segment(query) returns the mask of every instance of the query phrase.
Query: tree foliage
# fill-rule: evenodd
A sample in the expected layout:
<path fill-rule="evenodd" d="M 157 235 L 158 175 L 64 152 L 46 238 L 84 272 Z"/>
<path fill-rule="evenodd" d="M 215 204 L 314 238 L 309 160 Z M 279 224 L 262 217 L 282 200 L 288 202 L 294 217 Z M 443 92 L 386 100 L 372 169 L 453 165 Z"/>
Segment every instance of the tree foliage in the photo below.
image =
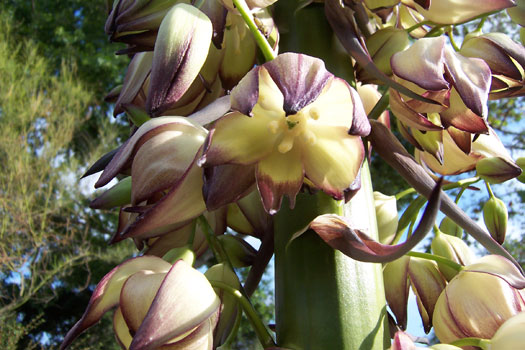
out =
<path fill-rule="evenodd" d="M 107 216 L 95 216 L 87 208 L 88 201 L 78 186 L 79 169 L 86 166 L 70 147 L 80 125 L 91 117 L 94 94 L 78 76 L 76 64 L 63 60 L 59 70 L 39 53 L 38 45 L 28 39 L 20 40 L 19 33 L 14 33 L 11 19 L 3 12 L 0 17 L 0 75 L 2 79 L 0 86 L 0 139 L 0 159 L 4 167 L 0 175 L 0 209 L 1 213 L 0 248 L 0 309 L 2 349 L 24 349 L 39 345 L 38 341 L 47 338 L 48 343 L 54 343 L 55 330 L 45 326 L 53 325 L 50 309 L 59 308 L 61 315 L 74 310 L 77 295 L 81 295 L 84 302 L 91 293 L 87 288 L 109 270 L 114 261 L 120 261 L 127 252 L 126 245 L 106 253 L 105 242 L 112 227 L 101 227 L 100 220 L 110 222 Z M 88 161 L 106 151 L 110 140 L 115 139 L 115 130 L 102 122 L 97 141 L 85 154 L 93 154 Z M 61 316 L 62 325 L 54 325 L 60 329 L 68 328 L 83 310 L 79 308 L 65 322 Z M 43 338 L 43 329 L 51 334 Z"/>

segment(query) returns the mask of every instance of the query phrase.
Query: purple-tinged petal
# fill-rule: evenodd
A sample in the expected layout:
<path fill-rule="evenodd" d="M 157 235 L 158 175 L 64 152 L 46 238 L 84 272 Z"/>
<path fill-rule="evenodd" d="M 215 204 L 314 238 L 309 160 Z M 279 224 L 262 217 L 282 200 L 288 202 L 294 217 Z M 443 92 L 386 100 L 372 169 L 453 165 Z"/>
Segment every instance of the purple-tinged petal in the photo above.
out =
<path fill-rule="evenodd" d="M 130 350 L 153 350 L 172 339 L 192 330 L 202 324 L 215 313 L 220 305 L 220 300 L 204 275 L 187 264 L 183 260 L 179 260 L 172 267 L 164 279 L 149 309 L 130 346 Z"/>
<path fill-rule="evenodd" d="M 326 193 L 338 199 L 343 199 L 343 192 L 353 183 L 356 178 L 364 158 L 364 147 L 361 139 L 357 136 L 348 135 L 346 128 L 336 127 L 329 127 L 322 125 L 316 125 L 309 129 L 314 136 L 314 143 L 309 145 L 308 140 L 301 140 L 302 144 L 305 175 L 315 186 L 321 189 Z"/>
<path fill-rule="evenodd" d="M 299 112 L 313 119 L 308 122 L 315 124 L 338 127 L 342 127 L 350 130 L 353 124 L 354 115 L 357 113 L 362 117 L 362 105 L 358 96 L 352 96 L 353 89 L 349 86 L 347 82 L 339 78 L 334 78 L 329 80 L 316 100 L 308 105 Z M 354 101 L 354 97 L 358 99 L 359 106 L 357 106 L 358 112 L 356 108 Z M 361 120 L 357 123 L 364 124 Z"/>
<path fill-rule="evenodd" d="M 205 107 L 192 114 L 187 117 L 189 119 L 193 122 L 200 125 L 206 125 L 211 123 L 218 119 L 224 115 L 230 110 L 231 106 L 230 96 L 224 96 L 216 99 L 211 103 Z"/>
<path fill-rule="evenodd" d="M 165 195 L 153 205 L 145 209 L 121 234 L 119 238 L 123 239 L 131 237 L 136 238 L 147 238 L 157 236 L 171 231 L 178 228 L 187 221 L 200 215 L 206 209 L 201 190 L 203 184 L 202 173 L 202 169 L 196 165 L 196 158 L 193 163 L 180 179 L 172 187 L 169 192 Z M 195 157 L 198 158 L 199 154 Z"/>
<path fill-rule="evenodd" d="M 212 41 L 216 48 L 220 49 L 223 41 L 225 27 L 226 25 L 226 18 L 228 13 L 227 9 L 222 6 L 219 1 L 211 0 L 207 0 L 201 5 L 200 9 L 210 20 L 213 26 L 213 30 Z"/>
<path fill-rule="evenodd" d="M 491 80 L 491 72 L 489 66 L 482 59 L 465 57 L 448 47 L 445 50 L 445 57 L 447 74 L 452 80 L 451 82 L 456 89 L 465 105 L 476 114 L 481 117 L 486 117 L 488 112 L 487 103 Z"/>
<path fill-rule="evenodd" d="M 441 36 L 436 38 L 423 38 L 416 41 L 411 47 L 404 51 L 394 54 L 391 59 L 392 70 L 395 75 L 405 80 L 412 82 L 425 89 L 435 91 L 449 89 L 449 84 L 444 78 L 444 68 L 445 58 L 444 54 L 445 48 L 445 38 Z"/>
<path fill-rule="evenodd" d="M 410 257 L 405 256 L 384 265 L 383 274 L 386 300 L 396 319 L 396 323 L 402 329 L 406 329 L 407 321 L 407 307 L 409 292 L 408 267 L 409 265 Z"/>
<path fill-rule="evenodd" d="M 208 210 L 214 210 L 218 208 L 237 201 L 253 189 L 255 182 L 255 167 L 252 165 L 244 165 L 227 164 L 204 168 L 204 181 L 203 194 Z"/>
<path fill-rule="evenodd" d="M 349 86 L 354 107 L 353 112 L 352 125 L 348 134 L 365 137 L 370 133 L 371 127 L 361 99 L 357 91 L 350 87 Z"/>
<path fill-rule="evenodd" d="M 97 285 L 91 297 L 88 305 L 82 317 L 66 335 L 59 349 L 64 349 L 68 347 L 73 340 L 85 330 L 100 320 L 105 312 L 119 304 L 120 293 L 123 285 L 128 277 L 140 271 L 146 270 L 160 273 L 166 272 L 170 269 L 171 265 L 165 261 L 159 258 L 151 256 L 140 256 L 142 257 L 133 258 L 126 261 L 114 268 L 107 274 L 103 278 Z"/>
<path fill-rule="evenodd" d="M 424 116 L 422 114 L 415 111 L 404 101 L 403 101 L 402 97 L 398 91 L 393 89 L 389 89 L 390 99 L 390 106 L 391 110 L 398 119 L 402 121 L 406 125 L 412 127 L 419 130 L 428 131 L 436 131 L 444 129 L 441 125 L 436 125 L 429 120 Z"/>
<path fill-rule="evenodd" d="M 180 179 L 192 163 L 199 149 L 203 144 L 207 134 L 206 130 L 199 126 L 195 125 L 187 125 L 180 123 L 177 128 L 166 130 L 150 138 L 139 147 L 133 159 L 131 176 L 133 180 L 132 187 L 132 204 L 136 204 L 149 198 L 153 193 L 170 188 L 174 183 Z"/>
<path fill-rule="evenodd" d="M 278 135 L 272 133 L 269 126 L 272 122 L 281 122 L 283 111 L 281 116 L 269 115 L 265 113 L 257 113 L 253 117 L 249 117 L 238 112 L 234 112 L 226 115 L 220 119 L 214 124 L 214 128 L 210 132 L 205 147 L 204 155 L 199 161 L 199 165 L 204 166 L 209 166 L 225 164 L 240 164 L 247 165 L 252 164 L 269 155 L 272 151 Z"/>
<path fill-rule="evenodd" d="M 444 111 L 440 113 L 442 123 L 445 128 L 452 126 L 460 130 L 475 134 L 488 134 L 489 127 L 486 119 L 475 113 L 465 105 L 461 97 L 454 87 L 451 91 L 450 100 L 450 107 Z"/>
<path fill-rule="evenodd" d="M 150 138 L 167 130 L 179 130 L 189 128 L 200 129 L 205 132 L 205 129 L 181 117 L 160 117 L 152 119 L 145 123 L 122 145 L 106 167 L 104 171 L 95 185 L 96 188 L 106 185 L 113 178 L 123 170 L 130 166 L 131 159 L 139 147 Z"/>
<path fill-rule="evenodd" d="M 408 273 L 410 278 L 410 282 L 415 295 L 419 300 L 418 306 L 423 322 L 425 332 L 428 333 L 432 327 L 432 323 L 431 321 L 435 305 L 439 296 L 445 287 L 446 285 L 446 281 L 439 271 L 437 264 L 433 261 L 424 259 L 411 257 L 408 269 Z"/>
<path fill-rule="evenodd" d="M 469 155 L 471 151 L 472 141 L 472 134 L 459 130 L 452 126 L 446 129 L 446 130 L 454 144 L 467 155 Z"/>
<path fill-rule="evenodd" d="M 213 31 L 212 25 L 208 17 L 197 8 L 187 4 L 179 3 L 168 12 L 162 21 L 155 45 L 151 76 L 151 80 L 146 107 L 149 113 L 153 115 L 158 115 L 180 99 L 188 89 L 197 76 L 205 62 L 208 53 Z"/>
<path fill-rule="evenodd" d="M 298 147 L 294 147 L 286 153 L 274 152 L 257 163 L 256 172 L 257 185 L 261 196 L 264 208 L 269 214 L 274 215 L 280 208 L 283 195 L 288 196 L 292 209 L 295 203 L 295 198 L 300 189 L 303 182 L 304 172 Z"/>
<path fill-rule="evenodd" d="M 252 110 L 259 98 L 259 72 L 261 68 L 260 66 L 254 68 L 247 73 L 244 77 L 231 92 L 231 106 L 232 110 L 237 111 L 245 115 L 249 116 L 253 116 Z"/>
<path fill-rule="evenodd" d="M 265 233 L 269 232 L 273 229 L 273 222 L 271 216 L 267 214 L 263 206 L 262 200 L 260 195 L 256 189 L 249 194 L 238 201 L 237 204 L 244 217 L 248 222 L 253 229 L 256 236 L 262 238 Z"/>
<path fill-rule="evenodd" d="M 82 175 L 81 179 L 96 173 L 104 170 L 104 169 L 111 161 L 115 155 L 119 150 L 121 147 L 120 145 L 119 147 L 113 150 L 112 150 L 105 154 L 99 159 Z"/>
<path fill-rule="evenodd" d="M 332 214 L 327 214 L 319 216 L 311 222 L 309 228 L 313 229 L 326 243 L 335 249 L 339 250 L 344 254 L 356 260 L 367 262 L 388 262 L 399 258 L 405 254 L 418 244 L 425 236 L 432 226 L 439 209 L 440 199 L 440 184 L 438 183 L 433 191 L 421 220 L 414 232 L 404 243 L 396 245 L 386 245 L 379 243 L 360 231 L 352 228 L 345 218 Z"/>
<path fill-rule="evenodd" d="M 508 260 L 501 256 L 495 255 L 488 255 L 481 258 L 474 263 L 465 267 L 465 271 L 485 273 L 496 276 L 504 280 L 511 286 L 517 289 L 521 289 L 525 288 L 525 278 L 511 261 Z"/>
<path fill-rule="evenodd" d="M 293 115 L 317 99 L 329 79 L 333 78 L 333 74 L 327 71 L 323 61 L 317 58 L 301 54 L 291 53 L 285 53 L 280 55 L 275 59 L 264 64 L 264 68 L 267 69 L 272 78 L 279 88 L 284 97 L 283 109 L 287 115 Z"/>
<path fill-rule="evenodd" d="M 493 75 L 503 75 L 518 80 L 523 80 L 523 75 L 522 71 L 517 67 L 516 63 L 525 68 L 525 48 L 520 44 L 515 42 L 506 35 L 502 33 L 489 33 L 466 40 L 463 44 L 459 53 L 465 56 L 482 58 L 489 66 Z"/>
<path fill-rule="evenodd" d="M 124 82 L 121 91 L 115 104 L 114 115 L 115 116 L 123 112 L 122 105 L 125 104 L 132 103 L 142 87 L 147 77 L 150 73 L 153 59 L 153 52 L 142 52 L 134 55 L 128 67 L 128 69 L 124 78 Z"/>

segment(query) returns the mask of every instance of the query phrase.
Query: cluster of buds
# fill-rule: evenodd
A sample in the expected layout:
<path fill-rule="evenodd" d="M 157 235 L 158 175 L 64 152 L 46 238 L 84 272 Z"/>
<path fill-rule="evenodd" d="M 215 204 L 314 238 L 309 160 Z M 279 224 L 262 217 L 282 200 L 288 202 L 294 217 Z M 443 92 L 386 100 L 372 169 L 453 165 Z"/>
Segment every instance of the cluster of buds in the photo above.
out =
<path fill-rule="evenodd" d="M 92 202 L 91 207 L 105 209 L 120 207 L 119 225 L 111 243 L 131 238 L 144 255 L 122 263 L 108 273 L 96 287 L 85 313 L 65 338 L 62 349 L 114 307 L 114 330 L 123 349 L 214 349 L 225 343 L 239 315 L 238 299 L 217 287 L 227 285 L 237 292 L 244 289 L 232 268 L 251 266 L 266 252 L 253 249 L 241 236 L 228 233 L 228 228 L 238 233 L 274 240 L 272 218 L 281 208 L 284 198 L 292 210 L 299 192 L 321 192 L 338 201 L 349 201 L 360 187 L 360 171 L 367 152 L 362 138 L 370 135 L 371 123 L 366 115 L 373 115 L 390 129 L 389 114 L 380 107 L 387 100 L 401 134 L 416 147 L 415 158 L 428 171 L 450 176 L 473 170 L 487 182 L 500 183 L 522 174 L 488 122 L 488 99 L 524 95 L 525 48 L 502 34 L 471 35 L 457 51 L 448 45 L 444 36 L 435 36 L 446 25 L 454 25 L 513 5 L 513 0 L 492 0 L 477 4 L 464 0 L 422 1 L 402 0 L 324 1 L 326 15 L 339 39 L 355 60 L 353 84 L 327 71 L 323 60 L 300 53 L 287 52 L 257 66 L 257 42 L 250 31 L 274 50 L 278 45 L 279 34 L 267 8 L 277 0 L 244 0 L 240 4 L 230 0 L 159 0 L 149 1 L 115 0 L 105 28 L 111 39 L 129 45 L 122 53 L 133 55 L 123 83 L 107 97 L 115 101 L 115 116 L 125 112 L 134 124 L 130 138 L 97 166 L 101 173 L 96 187 L 104 186 L 114 179 L 121 181 Z M 439 340 L 447 343 L 467 337 L 492 338 L 492 345 L 501 344 L 517 327 L 513 317 L 525 309 L 523 276 L 508 260 L 490 255 L 475 263 L 473 255 L 461 238 L 462 230 L 447 218 L 441 224 L 444 233 L 438 230 L 431 246 L 436 261 L 406 255 L 433 226 L 440 204 L 441 180 L 429 196 L 429 203 L 418 227 L 405 243 L 393 245 L 399 230 L 395 197 L 374 193 L 379 243 L 338 215 L 319 215 L 303 231 L 295 233 L 293 240 L 311 228 L 328 244 L 356 260 L 385 263 L 383 272 L 386 298 L 399 328 L 406 329 L 408 293 L 413 290 L 425 332 L 434 328 Z M 484 208 L 486 227 L 499 244 L 503 243 L 507 220 L 498 201 L 491 199 Z M 203 274 L 179 258 L 180 252 L 201 258 L 209 248 L 217 255 L 228 255 Z M 411 338 L 398 331 L 391 349 L 414 349 Z M 441 344 L 433 349 L 456 349 L 451 345 Z M 211 109 L 213 116 L 203 117 Z"/>

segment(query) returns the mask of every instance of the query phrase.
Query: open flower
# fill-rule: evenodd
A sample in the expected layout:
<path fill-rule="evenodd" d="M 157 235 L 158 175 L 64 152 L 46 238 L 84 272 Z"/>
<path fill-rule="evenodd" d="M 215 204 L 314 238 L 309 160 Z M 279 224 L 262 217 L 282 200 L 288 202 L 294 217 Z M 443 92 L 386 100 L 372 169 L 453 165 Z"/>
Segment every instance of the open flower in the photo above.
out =
<path fill-rule="evenodd" d="M 397 81 L 428 98 L 437 101 L 441 105 L 431 104 L 407 98 L 394 89 L 390 89 L 390 106 L 395 115 L 407 126 L 424 131 L 438 131 L 451 126 L 469 133 L 488 133 L 488 126 L 486 121 L 487 111 L 487 104 L 491 75 L 489 66 L 482 60 L 477 58 L 468 58 L 454 52 L 452 48 L 445 46 L 445 37 L 419 39 L 408 49 L 393 55 L 391 61 L 392 70 Z"/>
<path fill-rule="evenodd" d="M 246 75 L 232 92 L 232 107 L 234 111 L 218 120 L 210 132 L 200 164 L 206 166 L 216 166 L 226 164 L 255 165 L 255 178 L 265 209 L 274 214 L 280 207 L 283 195 L 287 195 L 292 206 L 305 178 L 318 188 L 337 199 L 342 199 L 345 191 L 355 180 L 364 156 L 364 149 L 360 136 L 368 134 L 369 124 L 357 92 L 343 80 L 335 77 L 326 70 L 321 60 L 301 54 L 286 53 L 267 63 L 253 69 Z"/>
<path fill-rule="evenodd" d="M 217 314 L 220 304 L 220 300 L 204 275 L 190 266 L 182 260 L 178 260 L 173 266 L 160 258 L 149 256 L 140 256 L 126 261 L 111 270 L 99 283 L 95 289 L 83 316 L 68 333 L 61 345 L 61 349 L 65 349 L 81 333 L 99 321 L 108 310 L 116 308 L 113 320 L 116 337 L 123 349 L 159 349 L 185 349 L 206 350 L 210 348 L 213 341 L 213 333 L 217 320 Z"/>

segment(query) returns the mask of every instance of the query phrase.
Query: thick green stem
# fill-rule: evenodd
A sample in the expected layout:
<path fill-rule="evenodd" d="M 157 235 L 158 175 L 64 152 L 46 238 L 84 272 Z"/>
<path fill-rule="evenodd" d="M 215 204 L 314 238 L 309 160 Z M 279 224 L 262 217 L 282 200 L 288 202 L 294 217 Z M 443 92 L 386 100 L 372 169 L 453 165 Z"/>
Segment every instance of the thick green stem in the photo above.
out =
<path fill-rule="evenodd" d="M 320 192 L 315 195 L 303 194 L 298 195 L 295 208 L 290 210 L 287 203 L 283 203 L 283 208 L 275 215 L 275 264 L 276 326 L 278 346 L 289 349 L 302 350 L 335 349 L 339 350 L 362 349 L 384 349 L 389 345 L 388 332 L 386 328 L 386 308 L 381 269 L 381 265 L 377 264 L 358 262 L 329 247 L 311 229 L 292 241 L 292 236 L 311 222 L 316 216 L 327 213 L 343 214 L 348 217 L 359 227 L 366 228 L 369 235 L 376 236 L 375 215 L 372 192 L 370 185 L 368 167 L 363 168 L 363 187 L 349 203 L 345 206 Z"/>

